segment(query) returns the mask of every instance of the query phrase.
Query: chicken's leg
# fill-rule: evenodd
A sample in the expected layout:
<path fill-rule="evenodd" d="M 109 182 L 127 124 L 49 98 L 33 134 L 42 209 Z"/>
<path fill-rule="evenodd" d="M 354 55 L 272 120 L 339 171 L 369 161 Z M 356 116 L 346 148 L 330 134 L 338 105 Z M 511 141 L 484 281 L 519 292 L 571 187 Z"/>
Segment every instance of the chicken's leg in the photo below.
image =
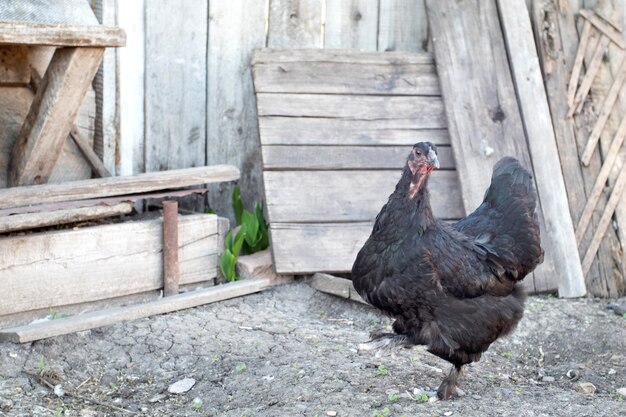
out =
<path fill-rule="evenodd" d="M 453 365 L 453 366 L 449 374 L 442 382 L 437 391 L 437 395 L 440 400 L 446 400 L 456 394 L 456 390 L 459 378 L 460 378 L 462 370 L 462 365 Z"/>

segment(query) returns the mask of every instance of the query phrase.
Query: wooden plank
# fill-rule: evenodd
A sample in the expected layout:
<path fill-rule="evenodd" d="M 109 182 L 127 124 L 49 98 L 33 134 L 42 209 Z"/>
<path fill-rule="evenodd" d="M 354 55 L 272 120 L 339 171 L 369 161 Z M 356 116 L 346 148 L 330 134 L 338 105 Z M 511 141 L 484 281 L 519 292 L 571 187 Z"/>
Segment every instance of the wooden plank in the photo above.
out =
<path fill-rule="evenodd" d="M 260 148 L 257 117 L 250 63 L 252 51 L 257 48 L 265 46 L 265 23 L 266 1 L 231 0 L 226 2 L 220 1 L 209 1 L 209 17 L 207 71 L 207 94 L 208 124 L 206 152 L 206 164 L 232 164 L 241 170 L 242 176 L 239 182 L 241 194 L 249 204 L 263 200 L 262 188 Z M 222 215 L 234 221 L 234 215 L 232 209 L 232 185 L 209 186 L 209 205 Z"/>
<path fill-rule="evenodd" d="M 3 238 L 0 240 L 0 281 L 11 290 L 0 293 L 0 315 L 103 299 L 157 289 L 163 286 L 162 249 L 162 223 L 161 219 L 89 227 L 80 229 Z M 179 217 L 179 253 L 181 285 L 213 279 L 217 273 L 218 241 L 224 237 L 219 237 L 217 216 L 203 214 Z"/>
<path fill-rule="evenodd" d="M 30 69 L 28 63 L 28 49 L 26 46 L 12 45 L 2 45 L 0 48 L 0 84 L 28 84 L 30 80 Z"/>
<path fill-rule="evenodd" d="M 322 38 L 322 0 L 269 0 L 269 18 L 267 36 L 267 46 L 273 48 L 318 48 L 323 47 Z"/>
<path fill-rule="evenodd" d="M 378 51 L 426 51 L 428 46 L 428 24 L 423 0 L 380 0 L 379 13 Z"/>
<path fill-rule="evenodd" d="M 103 163 L 97 155 L 88 141 L 76 127 L 73 127 L 70 133 L 71 137 L 79 148 L 85 158 L 89 163 L 92 167 L 93 171 L 97 176 L 102 178 L 111 176 L 110 172 L 106 168 Z"/>
<path fill-rule="evenodd" d="M 353 49 L 287 49 L 263 48 L 255 50 L 252 59 L 252 65 L 256 65 L 262 63 L 272 63 L 305 62 L 320 63 L 324 62 L 342 64 L 402 65 L 423 65 L 434 64 L 434 59 L 431 53 L 408 53 L 404 51 L 391 51 L 382 53 L 378 52 L 370 52 Z"/>
<path fill-rule="evenodd" d="M 393 191 L 401 175 L 401 170 L 379 170 L 375 171 L 264 171 L 264 182 L 269 222 L 331 222 L 370 221 L 374 219 Z M 458 219 L 464 215 L 460 197 L 459 180 L 455 171 L 434 171 L 429 182 L 433 212 L 436 217 L 447 219 Z"/>
<path fill-rule="evenodd" d="M 0 233 L 5 233 L 44 227 L 49 226 L 59 225 L 117 216 L 130 213 L 133 208 L 132 203 L 124 202 L 113 205 L 103 205 L 60 210 L 31 214 L 20 214 L 9 216 L 0 216 Z"/>
<path fill-rule="evenodd" d="M 94 142 L 93 147 L 108 172 L 119 172 L 119 155 L 118 147 L 120 143 L 120 121 L 121 117 L 119 103 L 119 72 L 117 68 L 117 59 L 118 50 L 113 48 L 107 48 L 104 53 L 101 65 L 97 72 L 93 82 L 96 95 L 96 113 Z M 113 26 L 117 24 L 117 0 L 97 0 L 95 6 L 94 11 L 99 23 L 108 26 Z"/>
<path fill-rule="evenodd" d="M 206 188 L 186 188 L 182 190 L 150 193 L 128 194 L 120 196 L 82 200 L 66 201 L 57 203 L 39 204 L 18 207 L 14 208 L 0 209 L 0 217 L 5 216 L 11 216 L 16 214 L 37 213 L 66 209 L 85 207 L 91 207 L 101 205 L 115 205 L 121 202 L 129 202 L 134 203 L 138 201 L 149 199 L 157 199 L 182 197 L 194 194 L 202 195 L 207 193 Z"/>
<path fill-rule="evenodd" d="M 319 291 L 331 294 L 365 304 L 367 304 L 360 296 L 354 288 L 351 280 L 333 276 L 329 274 L 321 273 L 315 273 L 309 282 L 310 286 Z"/>
<path fill-rule="evenodd" d="M 524 132 L 496 9 L 495 2 L 491 0 L 479 5 L 477 0 L 459 2 L 443 2 L 427 0 L 428 17 L 433 35 L 433 43 L 445 106 L 452 147 L 462 183 L 463 203 L 468 213 L 480 204 L 490 183 L 493 165 L 503 156 L 513 156 L 519 159 L 523 166 L 532 166 L 524 138 Z M 468 72 L 474 76 L 471 88 L 459 88 L 467 83 Z"/>
<path fill-rule="evenodd" d="M 622 34 L 613 27 L 612 27 L 604 20 L 598 17 L 593 11 L 587 10 L 580 10 L 579 14 L 587 20 L 597 28 L 601 32 L 612 41 L 618 45 L 622 49 L 626 49 L 626 40 L 624 39 Z"/>
<path fill-rule="evenodd" d="M 82 101 L 102 58 L 103 48 L 60 48 L 55 53 L 43 79 L 41 87 L 35 96 L 28 115 L 13 149 L 11 164 L 9 170 L 9 183 L 13 186 L 46 183 L 61 152 L 66 138 L 76 117 Z"/>
<path fill-rule="evenodd" d="M 578 49 L 571 74 L 567 92 L 567 99 L 570 109 L 575 109 L 575 97 L 581 70 L 582 69 L 585 52 L 589 42 L 592 25 L 587 21 L 585 21 L 579 43 Z"/>
<path fill-rule="evenodd" d="M 410 96 L 333 95 L 317 94 L 286 94 L 258 93 L 257 98 L 257 105 L 259 116 L 319 117 L 355 120 L 393 120 L 397 127 L 418 126 L 424 129 L 443 128 L 447 126 L 442 97 Z"/>
<path fill-rule="evenodd" d="M 126 36 L 123 28 L 97 25 L 85 25 L 49 24 L 41 23 L 6 21 L 0 21 L 0 44 L 43 45 L 65 47 L 120 47 L 126 44 Z"/>
<path fill-rule="evenodd" d="M 526 167 L 532 166 L 510 70 L 499 20 L 494 0 L 485 2 L 474 0 L 459 2 L 442 2 L 427 0 L 426 2 L 438 72 L 440 79 L 452 145 L 461 184 L 463 202 L 466 212 L 470 212 L 482 202 L 484 192 L 490 184 L 493 165 L 503 156 L 514 156 Z M 544 262 L 533 274 L 534 286 L 537 291 L 546 291 L 557 287 L 557 274 L 554 266 L 551 252 L 547 251 Z M 546 235 L 544 215 L 540 210 L 538 215 L 542 234 Z M 467 74 L 472 74 L 472 88 L 467 88 Z"/>
<path fill-rule="evenodd" d="M 586 166 L 588 165 L 594 151 L 607 121 L 622 88 L 624 81 L 626 78 L 626 59 L 623 59 L 617 74 L 608 92 L 605 97 L 599 113 L 582 156 L 581 159 L 582 163 Z"/>
<path fill-rule="evenodd" d="M 35 185 L 22 187 L 16 187 L 0 190 L 0 208 L 16 207 L 72 200 L 77 200 L 146 192 L 168 189 L 187 187 L 200 184 L 235 180 L 239 178 L 239 172 L 235 167 L 224 165 L 209 166 L 142 174 L 136 176 L 114 177 L 76 181 L 68 183 Z"/>
<path fill-rule="evenodd" d="M 146 172 L 157 171 L 206 165 L 206 91 L 207 2 L 203 0 L 186 0 L 182 8 L 180 4 L 165 0 L 145 1 L 145 42 L 145 144 Z M 162 30 L 166 27 L 179 27 L 176 31 Z"/>
<path fill-rule="evenodd" d="M 141 304 L 114 308 L 74 316 L 61 320 L 56 320 L 0 330 L 0 341 L 8 341 L 16 343 L 23 343 L 114 324 L 123 321 L 134 320 L 151 316 L 194 307 L 250 294 L 264 290 L 272 285 L 268 279 L 255 279 L 253 280 L 245 280 L 181 294 Z"/>
<path fill-rule="evenodd" d="M 394 120 L 355 120 L 330 118 L 290 117 L 259 117 L 259 127 L 261 131 L 261 141 L 263 145 L 365 145 L 369 146 L 382 145 L 396 145 L 411 146 L 420 141 L 430 141 L 438 146 L 451 144 L 447 129 L 430 129 L 420 126 L 416 120 L 408 124 Z"/>
<path fill-rule="evenodd" d="M 567 174 L 564 178 L 568 196 L 571 217 L 574 224 L 578 223 L 587 200 L 588 192 L 592 187 L 600 167 L 600 159 L 597 153 L 585 170 L 581 170 L 578 151 L 584 147 L 588 127 L 580 118 L 574 119 L 566 117 L 570 106 L 566 86 L 573 68 L 579 58 L 577 54 L 578 45 L 576 28 L 572 11 L 569 4 L 551 0 L 533 0 L 533 22 L 535 27 L 538 49 L 541 55 L 541 60 L 552 119 L 555 130 L 562 170 Z M 589 293 L 596 296 L 607 296 L 605 283 L 613 281 L 615 273 L 614 249 L 620 247 L 615 232 L 603 242 L 595 264 L 586 275 L 586 286 Z M 588 242 L 593 237 L 590 230 L 579 243 L 579 255 L 583 255 Z M 599 218 L 593 219 L 594 228 Z M 584 51 L 579 60 L 581 66 Z"/>
<path fill-rule="evenodd" d="M 584 272 L 586 273 L 589 269 L 599 247 L 602 239 L 611 221 L 616 208 L 622 197 L 624 190 L 626 187 L 626 169 L 622 169 L 612 190 L 611 195 L 607 203 L 593 238 L 583 259 L 582 266 Z"/>
<path fill-rule="evenodd" d="M 593 82 L 602 62 L 603 57 L 609 44 L 609 37 L 602 36 L 598 41 L 594 51 L 593 57 L 587 67 L 587 70 L 575 96 L 574 103 L 575 107 L 570 109 L 568 116 L 571 116 L 575 113 L 579 113 L 591 88 Z"/>
<path fill-rule="evenodd" d="M 379 0 L 326 0 L 326 16 L 324 28 L 324 48 L 356 48 L 369 51 L 376 51 L 377 47 L 377 43 L 379 8 Z"/>
<path fill-rule="evenodd" d="M 402 65 L 349 64 L 324 62 L 290 62 L 284 63 L 262 63 L 254 65 L 255 89 L 257 93 L 305 93 L 399 95 L 440 95 L 439 83 L 434 64 Z"/>
<path fill-rule="evenodd" d="M 603 193 L 612 170 L 618 157 L 621 148 L 626 138 L 626 114 L 622 120 L 605 158 L 601 169 L 596 178 L 595 183 L 586 203 L 576 228 L 576 237 L 578 241 L 581 241 L 590 223 L 599 201 Z"/>
<path fill-rule="evenodd" d="M 144 149 L 144 105 L 145 87 L 144 83 L 145 75 L 145 7 L 144 0 L 137 0 L 129 2 L 118 2 L 118 10 L 117 14 L 119 25 L 125 28 L 128 33 L 127 46 L 118 50 L 119 88 L 119 102 L 121 114 L 132 114 L 134 117 L 120 117 L 120 142 L 119 146 L 120 160 L 120 168 L 119 175 L 131 175 L 145 172 Z"/>
<path fill-rule="evenodd" d="M 411 146 L 299 146 L 276 145 L 262 147 L 263 167 L 266 170 L 310 169 L 321 170 L 344 169 L 402 169 L 406 161 Z M 438 151 L 438 158 L 440 162 L 440 169 L 455 169 L 455 164 L 451 148 L 447 146 L 439 146 Z"/>
<path fill-rule="evenodd" d="M 373 222 L 341 223 L 274 223 L 270 224 L 271 245 L 274 256 L 274 263 L 277 273 L 284 273 L 305 274 L 323 271 L 328 272 L 346 272 L 350 271 L 359 250 L 364 245 L 372 230 L 373 226 Z"/>
<path fill-rule="evenodd" d="M 555 268 L 559 271 L 558 288 L 560 297 L 580 297 L 586 294 L 584 275 L 581 268 L 572 219 L 569 215 L 568 199 L 561 169 L 553 126 L 538 59 L 529 16 L 523 0 L 498 0 L 499 10 L 518 98 L 525 128 L 528 145 L 533 162 L 534 173 L 540 180 L 536 182 L 537 191 L 540 196 L 540 206 L 544 216 L 545 226 L 542 242 L 547 251 L 551 251 Z"/>

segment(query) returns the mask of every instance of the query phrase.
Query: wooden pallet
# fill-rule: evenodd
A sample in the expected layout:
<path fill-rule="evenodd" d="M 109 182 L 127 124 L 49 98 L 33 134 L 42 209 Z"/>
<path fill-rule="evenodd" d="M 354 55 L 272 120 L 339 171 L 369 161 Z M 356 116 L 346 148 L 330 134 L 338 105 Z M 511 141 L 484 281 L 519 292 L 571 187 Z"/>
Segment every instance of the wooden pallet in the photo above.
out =
<path fill-rule="evenodd" d="M 433 173 L 431 181 L 433 211 L 439 218 L 456 219 L 464 216 L 460 195 L 461 190 L 448 135 L 443 103 L 432 56 L 424 53 L 373 53 L 350 50 L 296 50 L 262 49 L 254 53 L 253 68 L 263 161 L 263 176 L 275 268 L 280 273 L 346 272 L 350 270 L 358 251 L 369 235 L 375 217 L 395 187 L 409 151 L 417 141 L 430 141 L 438 145 L 442 169 Z"/>

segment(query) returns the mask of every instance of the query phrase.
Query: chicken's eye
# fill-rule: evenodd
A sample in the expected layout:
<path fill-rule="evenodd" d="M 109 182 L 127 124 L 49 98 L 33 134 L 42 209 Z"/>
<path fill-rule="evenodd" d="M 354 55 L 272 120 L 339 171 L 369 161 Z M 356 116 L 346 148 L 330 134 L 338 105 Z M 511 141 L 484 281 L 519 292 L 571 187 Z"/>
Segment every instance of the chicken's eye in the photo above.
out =
<path fill-rule="evenodd" d="M 421 156 L 422 154 L 422 152 L 418 150 L 417 152 L 416 150 L 416 155 Z"/>

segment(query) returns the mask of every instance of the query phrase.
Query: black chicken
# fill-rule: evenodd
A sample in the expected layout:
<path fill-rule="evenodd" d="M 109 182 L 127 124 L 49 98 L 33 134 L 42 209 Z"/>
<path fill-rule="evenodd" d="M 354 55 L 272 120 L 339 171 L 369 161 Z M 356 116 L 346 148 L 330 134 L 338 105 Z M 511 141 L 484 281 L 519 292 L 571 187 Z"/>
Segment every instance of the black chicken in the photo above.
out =
<path fill-rule="evenodd" d="M 436 147 L 428 142 L 415 144 L 409 156 L 400 181 L 377 217 L 371 235 L 359 253 L 353 266 L 351 277 L 355 288 L 364 300 L 395 318 L 393 325 L 394 333 L 372 332 L 370 343 L 363 344 L 365 349 L 388 348 L 395 345 L 427 345 L 428 351 L 453 364 L 450 374 L 443 380 L 437 392 L 439 399 L 447 399 L 456 393 L 456 387 L 463 365 L 477 361 L 497 338 L 512 331 L 522 317 L 525 295 L 518 283 L 543 260 L 539 228 L 535 211 L 536 197 L 531 174 L 514 158 L 505 157 L 495 165 L 490 186 L 481 205 L 471 214 L 453 225 L 433 218 L 427 184 L 430 173 L 439 166 Z"/>

